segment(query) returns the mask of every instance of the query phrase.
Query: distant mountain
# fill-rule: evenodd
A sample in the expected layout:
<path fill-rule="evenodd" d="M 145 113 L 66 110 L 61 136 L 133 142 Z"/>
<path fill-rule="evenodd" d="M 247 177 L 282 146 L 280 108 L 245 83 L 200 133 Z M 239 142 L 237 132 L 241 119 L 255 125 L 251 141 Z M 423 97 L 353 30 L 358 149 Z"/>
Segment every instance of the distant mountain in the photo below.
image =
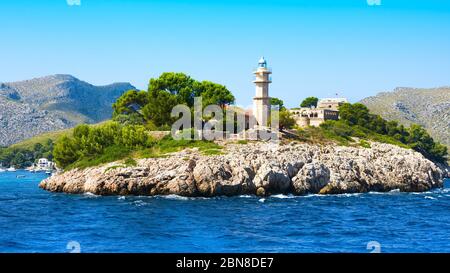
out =
<path fill-rule="evenodd" d="M 111 117 L 112 111 L 111 104 L 126 91 L 136 88 L 129 83 L 116 83 L 104 86 L 95 86 L 69 75 L 54 75 L 18 82 L 0 83 L 0 146 L 6 146 L 45 132 L 69 128 L 81 123 L 96 123 Z"/>
<path fill-rule="evenodd" d="M 380 93 L 375 96 L 364 99 L 360 102 L 364 104 L 373 112 L 376 113 L 389 120 L 396 120 L 403 124 L 408 125 L 412 123 L 419 124 L 426 128 L 435 139 L 450 147 L 450 87 L 442 87 L 440 88 L 427 89 L 409 88 L 397 88 L 392 92 L 386 92 Z"/>

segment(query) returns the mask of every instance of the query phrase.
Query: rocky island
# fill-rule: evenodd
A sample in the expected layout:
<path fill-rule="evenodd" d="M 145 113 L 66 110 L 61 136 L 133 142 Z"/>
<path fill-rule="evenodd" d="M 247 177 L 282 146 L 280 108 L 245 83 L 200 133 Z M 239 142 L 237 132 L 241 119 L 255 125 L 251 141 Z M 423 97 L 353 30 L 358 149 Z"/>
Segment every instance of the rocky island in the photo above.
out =
<path fill-rule="evenodd" d="M 286 144 L 277 144 L 266 142 L 251 142 L 246 144 L 228 144 L 224 146 L 223 154 L 206 156 L 193 149 L 186 149 L 163 158 L 139 159 L 135 167 L 124 167 L 121 162 L 108 163 L 102 166 L 83 169 L 76 169 L 55 175 L 41 182 L 40 187 L 49 191 L 77 194 L 88 193 L 99 195 L 131 195 L 148 196 L 173 194 L 192 197 L 230 196 L 248 194 L 263 196 L 280 193 L 300 195 L 309 194 L 328 194 L 357 193 L 373 191 L 382 192 L 397 190 L 408 192 L 422 192 L 443 186 L 443 179 L 448 175 L 445 167 L 427 159 L 420 153 L 393 145 L 371 142 L 370 148 L 329 145 L 317 145 L 294 142 Z"/>

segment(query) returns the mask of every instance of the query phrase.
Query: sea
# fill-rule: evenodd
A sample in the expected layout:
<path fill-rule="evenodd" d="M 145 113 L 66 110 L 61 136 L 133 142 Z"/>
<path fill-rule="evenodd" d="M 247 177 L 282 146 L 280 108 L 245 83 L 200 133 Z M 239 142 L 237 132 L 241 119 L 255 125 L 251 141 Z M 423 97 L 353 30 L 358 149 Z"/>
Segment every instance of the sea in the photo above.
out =
<path fill-rule="evenodd" d="M 330 196 L 310 195 L 304 196 L 276 195 L 265 198 L 247 195 L 232 197 L 202 198 L 189 198 L 177 196 L 138 197 L 96 196 L 91 194 L 75 195 L 47 192 L 38 187 L 39 182 L 46 178 L 47 174 L 18 171 L 0 173 L 0 252 L 5 253 L 58 253 L 71 252 L 94 253 L 127 253 L 206 252 L 221 253 L 226 252 L 323 253 L 332 252 L 359 253 L 380 252 L 384 253 L 450 252 L 450 180 L 445 181 L 445 188 L 422 193 L 404 193 L 397 191 L 385 193 L 346 194 Z"/>

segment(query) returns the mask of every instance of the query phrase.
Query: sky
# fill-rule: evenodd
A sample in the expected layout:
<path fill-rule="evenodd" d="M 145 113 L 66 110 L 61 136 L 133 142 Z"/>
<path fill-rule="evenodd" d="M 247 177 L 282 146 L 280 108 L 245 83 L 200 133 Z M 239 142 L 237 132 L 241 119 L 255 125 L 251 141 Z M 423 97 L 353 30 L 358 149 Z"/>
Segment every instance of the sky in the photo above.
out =
<path fill-rule="evenodd" d="M 224 85 L 236 95 L 238 105 L 249 106 L 254 95 L 253 72 L 260 57 L 264 55 L 273 71 L 270 95 L 283 99 L 287 106 L 296 108 L 304 97 L 346 97 L 352 102 L 398 87 L 429 87 L 450 86 L 450 1 L 432 0 L 238 0 L 126 0 L 1 0 L 0 5 L 0 82 L 16 81 L 54 74 L 71 74 L 82 80 L 98 85 L 120 82 L 129 82 L 140 89 L 146 89 L 150 78 L 157 77 L 163 72 L 183 72 L 198 80 L 210 80 Z"/>

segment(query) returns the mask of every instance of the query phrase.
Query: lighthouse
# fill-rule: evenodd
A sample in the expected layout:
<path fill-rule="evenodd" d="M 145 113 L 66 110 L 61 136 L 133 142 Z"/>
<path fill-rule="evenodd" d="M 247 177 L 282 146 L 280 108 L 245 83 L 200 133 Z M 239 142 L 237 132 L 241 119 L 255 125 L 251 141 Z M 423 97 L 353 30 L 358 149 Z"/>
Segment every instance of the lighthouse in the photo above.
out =
<path fill-rule="evenodd" d="M 254 104 L 253 107 L 253 114 L 257 122 L 260 127 L 269 127 L 268 121 L 269 122 L 271 107 L 270 103 L 269 90 L 269 85 L 271 81 L 270 75 L 272 74 L 271 70 L 267 67 L 267 63 L 263 56 L 259 61 L 257 70 L 253 72 L 255 73 L 255 78 L 254 82 L 256 86 L 256 93 L 253 99 Z"/>

